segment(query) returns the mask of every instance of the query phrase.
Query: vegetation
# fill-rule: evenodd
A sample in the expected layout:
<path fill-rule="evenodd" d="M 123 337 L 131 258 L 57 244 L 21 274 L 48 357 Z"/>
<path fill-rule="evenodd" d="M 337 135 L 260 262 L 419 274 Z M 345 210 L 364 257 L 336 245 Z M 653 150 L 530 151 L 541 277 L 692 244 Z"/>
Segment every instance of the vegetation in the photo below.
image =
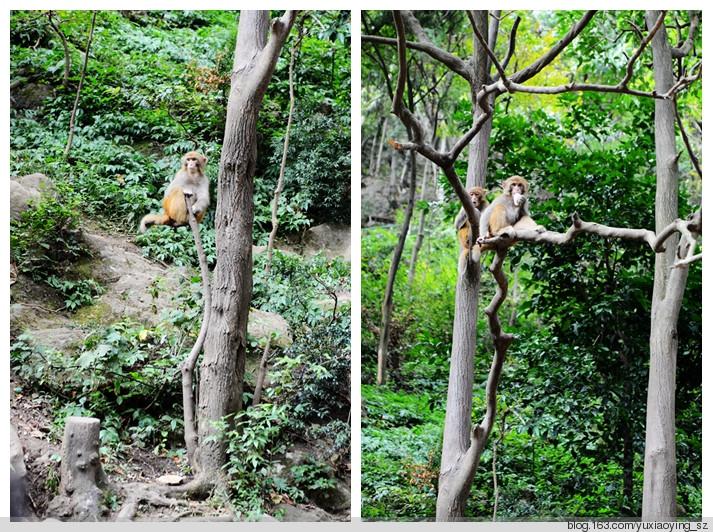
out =
<path fill-rule="evenodd" d="M 477 520 L 545 520 L 576 517 L 605 518 L 641 515 L 653 260 L 650 250 L 639 243 L 580 236 L 569 246 L 516 244 L 505 259 L 510 293 L 499 313 L 506 331 L 516 335 L 505 363 L 498 392 L 498 416 L 468 498 L 465 517 Z M 396 277 L 391 333 L 389 378 L 386 386 L 375 387 L 381 308 L 390 256 L 398 236 L 396 226 L 362 230 L 362 432 L 362 516 L 375 520 L 430 520 L 435 518 L 452 334 L 458 247 L 452 221 L 460 205 L 443 175 L 439 183 L 447 198 L 420 203 L 431 219 L 412 283 L 407 282 L 408 265 L 403 263 Z M 493 191 L 503 179 L 518 173 L 534 182 L 531 198 L 533 218 L 554 231 L 566 231 L 575 211 L 585 220 L 618 227 L 654 228 L 655 176 L 653 101 L 594 93 L 575 93 L 556 96 L 509 95 L 495 110 L 489 153 L 487 186 Z M 702 279 L 700 263 L 691 266 L 678 325 L 679 340 L 676 397 L 677 504 L 681 518 L 701 517 L 701 383 Z M 622 29 L 633 18 L 642 22 L 642 13 L 598 14 L 598 21 L 556 65 L 541 76 L 562 76 L 561 83 L 588 71 L 590 82 L 609 82 L 617 77 L 612 66 L 622 62 L 620 49 L 594 47 L 606 35 L 621 33 L 627 40 L 635 37 Z M 538 32 L 518 32 L 519 69 L 528 64 L 542 48 L 547 49 L 581 13 L 543 12 L 523 15 L 523 24 L 536 24 Z M 415 111 L 426 115 L 430 105 L 449 110 L 431 127 L 447 138 L 472 127 L 469 90 L 455 82 L 447 92 L 430 94 L 432 102 Z M 471 32 L 468 20 L 453 12 L 417 14 L 433 42 L 462 58 L 470 55 L 469 40 L 454 37 Z M 480 422 L 493 349 L 484 315 L 479 313 L 472 423 Z M 382 69 L 379 56 L 396 52 L 383 45 L 376 54 L 368 43 L 363 52 L 364 107 L 389 93 L 383 76 L 395 76 L 395 69 Z M 700 180 L 689 157 L 681 157 L 680 215 L 684 217 L 700 204 Z M 383 106 L 373 105 L 363 125 L 363 172 L 373 169 Z M 422 61 L 423 80 L 413 75 L 410 95 L 433 89 L 429 79 L 448 79 L 433 63 L 408 50 L 409 65 Z M 394 36 L 389 13 L 367 12 L 362 33 Z M 689 133 L 701 110 L 700 84 L 683 94 L 686 101 L 683 123 Z M 485 255 L 481 307 L 489 303 L 496 286 L 487 269 L 492 257 Z M 395 120 L 388 124 L 388 135 L 401 142 L 409 136 Z M 385 144 L 381 175 L 388 175 L 393 151 Z M 417 235 L 409 234 L 403 256 L 410 256 Z M 458 173 L 465 177 L 465 163 L 458 163 Z M 700 138 L 695 134 L 696 153 L 700 154 Z"/>
<path fill-rule="evenodd" d="M 181 266 L 198 267 L 190 229 L 159 227 L 136 237 L 139 218 L 149 212 L 160 212 L 162 192 L 175 173 L 181 154 L 196 148 L 208 157 L 207 175 L 211 182 L 212 205 L 200 229 L 209 264 L 215 265 L 214 209 L 217 177 L 236 34 L 238 13 L 226 11 L 98 11 L 69 154 L 64 156 L 70 121 L 92 17 L 89 11 L 12 11 L 11 16 L 11 174 L 17 176 L 41 172 L 53 182 L 53 190 L 32 203 L 32 208 L 11 224 L 11 249 L 19 271 L 58 292 L 70 312 L 93 301 L 103 288 L 77 262 L 87 256 L 81 240 L 81 229 L 98 227 L 137 242 L 147 257 Z M 283 314 L 293 328 L 294 344 L 288 349 L 271 348 L 271 386 L 263 392 L 264 403 L 247 409 L 237 423 L 223 432 L 234 459 L 227 465 L 233 505 L 249 517 L 274 507 L 282 494 L 292 500 L 304 500 L 304 493 L 328 482 L 322 462 L 295 471 L 289 482 L 273 477 L 274 458 L 289 450 L 296 436 L 320 442 L 342 476 L 347 474 L 349 455 L 349 407 L 350 329 L 348 304 L 332 305 L 331 294 L 350 290 L 349 267 L 342 259 L 328 260 L 320 255 L 312 259 L 277 253 L 269 274 L 264 272 L 264 258 L 256 255 L 254 308 Z M 110 324 L 81 323 L 86 338 L 70 352 L 35 343 L 31 330 L 12 336 L 11 367 L 22 382 L 17 393 L 36 393 L 53 411 L 52 439 L 60 440 L 65 417 L 73 415 L 102 417 L 102 452 L 107 463 L 117 462 L 130 447 L 152 448 L 157 455 L 184 456 L 180 366 L 198 333 L 202 307 L 199 278 L 186 282 L 154 326 L 128 320 Z M 326 222 L 344 223 L 350 220 L 350 13 L 318 11 L 304 18 L 295 69 L 296 111 L 289 148 L 285 190 L 278 211 L 280 237 L 298 242 L 308 227 Z M 284 49 L 263 105 L 259 126 L 253 241 L 264 244 L 272 227 L 270 207 L 282 153 L 289 100 L 287 84 L 289 49 Z M 250 353 L 259 356 L 263 347 L 250 337 Z"/>

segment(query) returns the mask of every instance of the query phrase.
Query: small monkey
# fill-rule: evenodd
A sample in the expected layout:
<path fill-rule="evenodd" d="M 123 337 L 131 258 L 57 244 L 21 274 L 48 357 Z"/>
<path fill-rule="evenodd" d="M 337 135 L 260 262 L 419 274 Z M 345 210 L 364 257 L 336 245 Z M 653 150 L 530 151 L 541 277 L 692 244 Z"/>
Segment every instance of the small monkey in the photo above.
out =
<path fill-rule="evenodd" d="M 165 214 L 161 215 L 155 214 L 148 214 L 141 221 L 140 230 L 143 234 L 150 227 L 154 225 L 167 225 L 176 227 L 188 224 L 188 214 L 184 194 L 195 196 L 192 209 L 197 221 L 201 222 L 210 203 L 209 188 L 209 182 L 203 171 L 207 162 L 207 158 L 198 152 L 192 151 L 182 157 L 182 169 L 177 172 L 173 180 L 164 193 L 163 206 Z"/>
<path fill-rule="evenodd" d="M 530 185 L 525 179 L 519 176 L 512 176 L 504 181 L 502 185 L 503 191 L 481 215 L 480 224 L 480 236 L 476 242 L 480 247 L 480 251 L 493 250 L 495 246 L 483 245 L 484 240 L 512 230 L 535 230 L 540 233 L 546 230 L 543 226 L 538 225 L 529 215 L 528 200 L 527 195 Z"/>
<path fill-rule="evenodd" d="M 468 249 L 468 239 L 470 227 L 465 210 L 462 206 L 461 209 L 455 219 L 455 223 L 454 224 L 457 231 L 459 240 L 464 248 Z M 486 198 L 487 191 L 481 187 L 476 186 L 468 189 L 467 191 L 470 197 L 474 207 L 482 213 L 490 204 Z"/>

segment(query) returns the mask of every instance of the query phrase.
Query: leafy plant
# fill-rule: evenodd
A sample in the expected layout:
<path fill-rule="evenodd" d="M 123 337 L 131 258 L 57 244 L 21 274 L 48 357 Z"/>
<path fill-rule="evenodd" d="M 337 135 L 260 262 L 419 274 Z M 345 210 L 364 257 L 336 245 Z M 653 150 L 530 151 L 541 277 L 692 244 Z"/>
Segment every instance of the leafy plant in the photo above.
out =
<path fill-rule="evenodd" d="M 53 194 L 46 193 L 31 202 L 31 207 L 21 215 L 20 219 L 11 221 L 10 228 L 10 237 L 11 251 L 21 270 L 29 274 L 36 280 L 46 279 L 53 273 L 59 273 L 63 266 L 87 254 L 87 250 L 81 243 L 78 237 L 81 219 L 78 209 L 80 201 L 78 197 L 69 187 L 58 185 Z"/>
<path fill-rule="evenodd" d="M 230 429 L 230 421 L 226 419 L 217 424 L 221 438 L 226 441 L 228 460 L 224 467 L 228 476 L 231 490 L 231 499 L 238 509 L 252 516 L 259 515 L 267 506 L 271 493 L 278 489 L 275 479 L 274 457 L 286 450 L 279 437 L 288 420 L 288 406 L 263 403 L 249 408 L 234 421 L 234 427 Z"/>
<path fill-rule="evenodd" d="M 46 283 L 59 291 L 65 300 L 65 305 L 68 310 L 75 310 L 81 306 L 92 305 L 94 300 L 94 296 L 100 295 L 104 290 L 102 286 L 97 282 L 91 279 L 72 281 L 60 281 L 56 276 L 52 275 L 46 279 Z"/>

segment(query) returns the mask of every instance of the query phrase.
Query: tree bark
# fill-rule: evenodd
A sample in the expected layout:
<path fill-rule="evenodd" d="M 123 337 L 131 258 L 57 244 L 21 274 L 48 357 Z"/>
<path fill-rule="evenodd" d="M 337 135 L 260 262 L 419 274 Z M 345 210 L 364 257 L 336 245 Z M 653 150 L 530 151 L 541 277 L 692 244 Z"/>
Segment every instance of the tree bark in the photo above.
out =
<path fill-rule="evenodd" d="M 101 521 L 104 496 L 101 488 L 109 487 L 107 478 L 103 470 L 99 454 L 100 434 L 100 420 L 95 418 L 67 417 L 62 444 L 59 494 L 48 505 L 48 515 L 64 520 L 81 521 Z"/>
<path fill-rule="evenodd" d="M 395 280 L 405 245 L 406 238 L 408 234 L 414 207 L 416 172 L 412 171 L 410 180 L 408 201 L 404 215 L 404 219 L 398 241 L 393 253 L 390 265 L 384 297 L 382 304 L 382 320 L 380 330 L 380 336 L 377 357 L 378 361 L 377 374 L 377 385 L 383 385 L 386 381 L 387 377 L 386 368 L 389 356 L 388 351 L 391 319 L 393 311 L 393 295 Z M 415 156 L 408 158 L 412 165 L 415 165 Z"/>
<path fill-rule="evenodd" d="M 650 361 L 647 403 L 642 521 L 674 521 L 676 516 L 675 394 L 676 384 L 677 320 L 687 276 L 688 268 L 670 270 L 675 258 L 678 237 L 674 234 L 668 239 L 665 253 L 657 253 L 655 264 L 650 344 Z M 675 100 L 655 100 L 655 134 L 657 187 L 655 205 L 657 235 L 678 216 L 678 171 L 675 133 Z M 658 93 L 665 94 L 674 84 L 671 50 L 665 31 L 657 31 L 651 42 L 654 61 L 655 88 Z M 652 28 L 662 12 L 650 10 L 645 15 L 648 28 Z"/>
<path fill-rule="evenodd" d="M 479 262 L 461 254 L 454 312 L 453 338 L 442 455 L 436 521 L 458 521 L 465 515 L 465 505 L 488 434 L 471 434 L 473 373 L 474 356 L 477 343 L 477 323 L 481 278 Z M 485 187 L 492 118 L 490 116 L 470 143 L 466 187 L 478 186 Z M 481 46 L 476 46 L 473 56 L 473 71 L 471 81 L 471 93 L 474 106 L 473 123 L 477 123 L 484 111 L 475 105 L 477 94 L 488 78 L 487 67 L 488 58 Z M 485 35 L 488 31 L 488 11 L 474 11 L 475 26 Z"/>
<path fill-rule="evenodd" d="M 289 75 L 289 89 L 290 103 L 288 117 L 288 121 L 285 130 L 285 137 L 279 177 L 275 191 L 272 209 L 272 229 L 269 237 L 266 262 L 265 271 L 270 272 L 272 265 L 272 261 L 274 242 L 278 228 L 278 219 L 277 214 L 279 198 L 283 187 L 290 133 L 293 116 L 295 100 L 293 86 L 293 80 L 294 60 L 296 48 L 299 43 L 301 37 L 299 34 L 292 46 L 290 52 Z"/>
<path fill-rule="evenodd" d="M 253 182 L 257 153 L 257 135 L 256 126 L 261 103 L 282 47 L 295 20 L 295 12 L 289 11 L 281 18 L 270 22 L 268 11 L 241 11 L 218 184 L 218 195 L 215 220 L 216 264 L 214 270 L 212 320 L 205 344 L 205 352 L 201 367 L 200 386 L 201 392 L 197 409 L 199 441 L 196 463 L 205 484 L 210 485 L 223 480 L 222 467 L 226 460 L 224 443 L 218 438 L 205 440 L 218 435 L 215 423 L 241 410 L 247 340 L 247 323 L 252 293 L 252 256 Z M 268 28 L 271 36 L 267 42 Z"/>
<path fill-rule="evenodd" d="M 420 212 L 417 236 L 414 245 L 410 262 L 408 280 L 411 285 L 415 278 L 415 272 L 419 253 L 425 234 L 425 221 L 427 209 L 422 208 Z M 429 172 L 432 164 L 428 159 L 424 159 L 423 180 L 422 179 L 420 201 L 423 202 L 428 198 L 426 193 L 427 189 Z"/>

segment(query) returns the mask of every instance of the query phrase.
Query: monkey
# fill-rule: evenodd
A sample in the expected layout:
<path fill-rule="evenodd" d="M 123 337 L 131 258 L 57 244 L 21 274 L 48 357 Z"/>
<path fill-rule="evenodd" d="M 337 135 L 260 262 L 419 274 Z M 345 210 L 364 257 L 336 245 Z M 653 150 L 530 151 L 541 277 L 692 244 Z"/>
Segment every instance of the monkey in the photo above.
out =
<path fill-rule="evenodd" d="M 165 214 L 161 215 L 155 214 L 148 214 L 141 220 L 140 231 L 144 234 L 151 225 L 165 225 L 176 227 L 188 224 L 188 214 L 184 194 L 193 195 L 194 201 L 192 209 L 198 223 L 202 221 L 210 204 L 209 187 L 209 182 L 203 171 L 207 162 L 207 158 L 196 151 L 192 151 L 181 157 L 182 167 L 176 174 L 174 178 L 164 193 L 163 206 Z"/>
<path fill-rule="evenodd" d="M 483 241 L 512 230 L 535 230 L 539 233 L 544 232 L 547 228 L 538 224 L 530 217 L 529 213 L 527 193 L 531 185 L 523 178 L 516 175 L 507 179 L 502 183 L 503 193 L 495 199 L 481 215 L 480 224 L 480 235 L 476 242 L 479 246 L 481 251 L 494 250 L 494 246 L 482 243 Z"/>
<path fill-rule="evenodd" d="M 470 227 L 465 210 L 462 206 L 461 209 L 455 219 L 455 223 L 454 224 L 458 234 L 458 238 L 463 247 L 467 249 L 468 247 L 468 240 Z M 475 209 L 482 213 L 490 204 L 486 197 L 487 191 L 481 187 L 476 186 L 468 189 L 467 190 Z"/>

